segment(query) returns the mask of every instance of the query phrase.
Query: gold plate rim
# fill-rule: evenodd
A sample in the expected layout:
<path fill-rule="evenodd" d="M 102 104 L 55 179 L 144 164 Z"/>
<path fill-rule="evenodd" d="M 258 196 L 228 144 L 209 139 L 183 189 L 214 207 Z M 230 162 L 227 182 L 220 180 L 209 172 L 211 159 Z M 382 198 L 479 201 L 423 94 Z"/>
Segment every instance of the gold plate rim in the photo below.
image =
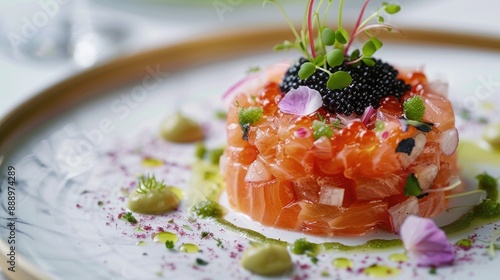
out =
<path fill-rule="evenodd" d="M 285 28 L 260 29 L 236 30 L 186 41 L 113 60 L 75 75 L 40 92 L 12 110 L 0 120 L 0 166 L 2 157 L 14 146 L 34 129 L 51 119 L 55 118 L 75 106 L 114 89 L 137 81 L 147 73 L 146 67 L 159 67 L 162 71 L 175 72 L 194 68 L 206 64 L 264 52 L 271 49 L 274 44 L 290 38 L 290 31 Z M 402 43 L 410 43 L 422 45 L 451 46 L 486 50 L 500 52 L 500 38 L 477 34 L 450 33 L 445 31 L 404 28 L 404 36 L 391 33 L 380 35 L 385 40 Z M 0 254 L 4 256 L 1 267 L 9 279 L 51 279 L 48 275 L 34 265 L 28 262 L 20 255 L 16 255 L 16 273 L 7 273 L 6 255 L 10 246 L 0 239 Z"/>

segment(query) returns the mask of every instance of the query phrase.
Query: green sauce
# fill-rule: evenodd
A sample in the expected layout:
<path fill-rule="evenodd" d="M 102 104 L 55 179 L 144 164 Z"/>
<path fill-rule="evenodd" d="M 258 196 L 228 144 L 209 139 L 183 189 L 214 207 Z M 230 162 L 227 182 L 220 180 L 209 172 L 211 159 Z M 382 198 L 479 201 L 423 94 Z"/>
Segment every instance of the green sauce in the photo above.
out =
<path fill-rule="evenodd" d="M 218 203 L 211 200 L 206 200 L 200 202 L 196 204 L 191 208 L 191 212 L 192 212 L 196 215 L 202 218 L 220 218 L 222 217 L 224 213 L 223 209 Z"/>
<path fill-rule="evenodd" d="M 177 113 L 172 116 L 165 118 L 162 122 L 160 128 L 160 133 L 163 138 L 168 141 L 182 143 L 186 143 L 199 141 L 204 139 L 204 134 L 203 130 L 199 124 L 195 121 L 185 116 L 180 113 Z"/>
<path fill-rule="evenodd" d="M 498 202 L 498 184 L 496 179 L 484 173 L 477 176 L 479 189 L 484 190 L 487 194 L 487 198 L 477 205 L 470 211 L 452 223 L 441 228 L 448 234 L 456 233 L 472 227 L 476 227 L 500 220 L 500 205 Z"/>
<path fill-rule="evenodd" d="M 364 269 L 363 273 L 371 277 L 387 277 L 394 276 L 400 273 L 401 271 L 400 269 L 387 266 L 383 265 L 374 265 Z"/>
<path fill-rule="evenodd" d="M 351 260 L 347 258 L 337 258 L 332 261 L 332 265 L 337 268 L 342 269 L 346 269 L 351 268 L 354 266 L 354 262 Z"/>
<path fill-rule="evenodd" d="M 195 244 L 189 243 L 184 243 L 186 244 L 182 244 L 179 248 L 180 253 L 181 252 L 190 253 L 195 253 L 199 252 L 199 246 Z"/>
<path fill-rule="evenodd" d="M 389 255 L 389 259 L 390 261 L 399 262 L 404 262 L 408 261 L 408 258 L 406 254 L 400 253 L 397 253 Z"/>
<path fill-rule="evenodd" d="M 374 239 L 366 242 L 366 243 L 358 245 L 347 245 L 337 242 L 327 242 L 319 244 L 323 249 L 329 251 L 331 250 L 340 251 L 367 250 L 368 249 L 373 250 L 377 250 L 393 248 L 402 246 L 402 241 L 399 239 Z"/>
<path fill-rule="evenodd" d="M 178 241 L 178 236 L 175 234 L 171 232 L 161 232 L 154 234 L 152 237 L 154 242 L 157 243 L 165 244 L 165 242 L 169 241 L 174 242 L 174 243 Z"/>
<path fill-rule="evenodd" d="M 158 159 L 152 158 L 144 158 L 142 161 L 142 166 L 152 168 L 159 167 L 163 165 L 164 163 L 163 161 Z"/>
<path fill-rule="evenodd" d="M 256 242 L 270 244 L 275 244 L 285 246 L 290 245 L 285 241 L 267 237 L 262 234 L 255 231 L 237 226 L 221 217 L 217 217 L 219 218 L 214 218 L 214 222 L 220 226 L 226 229 L 234 232 L 246 238 Z"/>

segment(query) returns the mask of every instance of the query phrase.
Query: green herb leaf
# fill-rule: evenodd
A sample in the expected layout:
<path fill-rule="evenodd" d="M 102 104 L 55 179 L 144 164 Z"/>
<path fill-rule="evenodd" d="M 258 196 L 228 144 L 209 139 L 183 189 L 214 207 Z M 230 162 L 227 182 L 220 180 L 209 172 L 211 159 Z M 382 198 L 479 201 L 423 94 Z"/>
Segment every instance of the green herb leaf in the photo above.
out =
<path fill-rule="evenodd" d="M 133 224 L 137 223 L 138 222 L 136 218 L 133 216 L 131 212 L 126 212 L 128 213 L 123 214 L 121 218 L 121 219 Z"/>
<path fill-rule="evenodd" d="M 321 35 L 322 37 L 322 42 L 327 46 L 333 46 L 336 40 L 336 33 L 330 28 L 324 28 Z"/>
<path fill-rule="evenodd" d="M 330 75 L 330 76 L 327 82 L 327 86 L 330 90 L 341 89 L 346 87 L 351 84 L 352 80 L 352 78 L 349 73 L 348 73 L 344 71 L 338 71 Z"/>
<path fill-rule="evenodd" d="M 378 50 L 383 46 L 383 44 L 380 40 L 375 37 L 371 37 L 370 39 L 371 43 L 372 41 L 374 45 L 377 51 Z"/>
<path fill-rule="evenodd" d="M 364 64 L 370 67 L 374 66 L 376 63 L 374 59 L 372 58 L 363 58 L 362 61 Z"/>
<path fill-rule="evenodd" d="M 275 45 L 274 48 L 275 51 L 289 50 L 293 48 L 294 46 L 294 44 L 287 40 L 286 39 L 283 43 Z"/>
<path fill-rule="evenodd" d="M 170 250 L 174 249 L 175 246 L 173 241 L 169 240 L 168 239 L 165 243 L 166 248 Z"/>
<path fill-rule="evenodd" d="M 349 36 L 346 36 L 345 32 L 341 32 L 343 31 L 339 29 L 339 30 L 336 31 L 335 35 L 336 41 L 340 43 L 341 44 L 345 44 L 347 43 L 347 39 L 345 39 Z"/>
<path fill-rule="evenodd" d="M 215 239 L 217 243 L 217 247 L 224 248 L 222 241 L 220 238 L 214 238 L 214 241 Z"/>
<path fill-rule="evenodd" d="M 404 195 L 407 196 L 417 196 L 421 194 L 422 194 L 422 190 L 419 184 L 418 180 L 414 174 L 412 173 L 407 177 L 404 189 Z"/>
<path fill-rule="evenodd" d="M 384 17 L 380 16 L 379 17 L 378 15 L 377 22 L 382 23 L 386 22 L 385 21 Z"/>
<path fill-rule="evenodd" d="M 421 97 L 417 95 L 416 95 L 411 98 L 407 100 L 404 102 L 403 107 L 404 113 L 407 119 L 412 120 L 418 121 L 421 122 L 425 112 L 425 106 L 423 101 Z"/>
<path fill-rule="evenodd" d="M 314 120 L 312 125 L 313 131 L 313 136 L 315 140 L 316 140 L 324 136 L 328 138 L 331 138 L 333 135 L 333 131 L 331 127 L 329 126 L 324 122 L 316 120 Z"/>
<path fill-rule="evenodd" d="M 317 55 L 314 60 L 314 64 L 318 66 L 323 66 L 324 62 L 324 55 Z"/>
<path fill-rule="evenodd" d="M 360 53 L 359 49 L 356 49 L 351 53 L 350 58 L 351 61 L 355 60 L 359 58 L 361 53 Z"/>
<path fill-rule="evenodd" d="M 247 108 L 243 107 L 238 110 L 239 123 L 242 129 L 243 133 L 243 138 L 244 140 L 248 140 L 248 132 L 251 124 L 253 124 L 257 122 L 262 118 L 263 114 L 263 109 L 260 107 L 251 107 Z"/>
<path fill-rule="evenodd" d="M 437 273 L 437 268 L 435 267 L 431 267 L 429 270 L 429 274 L 434 275 L 438 274 Z"/>
<path fill-rule="evenodd" d="M 328 62 L 329 66 L 334 67 L 338 66 L 342 64 L 344 60 L 344 56 L 341 50 L 337 49 L 332 49 L 334 50 L 330 50 L 327 54 L 327 64 Z"/>
<path fill-rule="evenodd" d="M 376 51 L 377 50 L 374 43 L 370 40 L 371 41 L 367 41 L 363 46 L 362 50 L 365 57 L 371 57 Z"/>
<path fill-rule="evenodd" d="M 316 70 L 316 66 L 313 63 L 309 62 L 305 62 L 307 63 L 302 64 L 300 70 L 299 68 L 298 76 L 303 80 L 307 79 L 309 77 L 314 74 Z"/>
<path fill-rule="evenodd" d="M 204 231 L 201 233 L 201 238 L 205 238 L 209 236 L 210 234 L 210 232 Z"/>
<path fill-rule="evenodd" d="M 147 176 L 142 176 L 140 177 L 138 186 L 136 190 L 137 193 L 142 194 L 147 194 L 153 191 L 157 190 L 161 190 L 167 187 L 164 181 L 160 181 L 156 179 L 154 175 L 149 175 L 146 177 Z"/>
<path fill-rule="evenodd" d="M 199 265 L 204 266 L 209 264 L 208 262 L 200 258 L 197 258 L 196 260 L 196 264 Z"/>
<path fill-rule="evenodd" d="M 247 69 L 246 73 L 249 74 L 256 73 L 260 71 L 262 69 L 258 66 L 251 66 Z"/>
<path fill-rule="evenodd" d="M 385 11 L 389 14 L 394 14 L 398 13 L 401 9 L 401 7 L 399 5 L 395 4 L 388 4 L 386 3 L 385 7 Z"/>

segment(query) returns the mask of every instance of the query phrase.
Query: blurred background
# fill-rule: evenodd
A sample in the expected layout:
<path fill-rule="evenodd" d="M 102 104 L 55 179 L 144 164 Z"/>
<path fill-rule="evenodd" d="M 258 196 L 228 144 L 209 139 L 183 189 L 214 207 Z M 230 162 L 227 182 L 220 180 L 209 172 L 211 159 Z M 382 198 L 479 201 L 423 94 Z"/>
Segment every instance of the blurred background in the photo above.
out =
<path fill-rule="evenodd" d="M 283 17 L 272 3 L 262 4 L 263 0 L 0 0 L 0 117 L 29 97 L 57 82 L 86 69 L 113 59 L 199 36 L 203 36 L 238 29 L 242 32 L 249 28 L 265 28 L 271 25 L 286 25 Z M 469 1 L 463 0 L 396 0 L 402 7 L 402 11 L 392 19 L 386 19 L 402 28 L 406 26 L 448 30 L 452 32 L 470 32 L 484 34 L 491 36 L 500 36 L 500 22 L 494 15 L 500 8 L 500 2 L 484 0 Z M 301 23 L 306 0 L 279 0 L 294 22 Z M 345 21 L 353 20 L 364 0 L 347 0 L 345 4 Z M 376 0 L 370 2 L 366 13 L 375 11 L 382 1 Z"/>
<path fill-rule="evenodd" d="M 275 6 L 269 2 L 263 7 L 262 0 L 0 0 L 0 119 L 20 103 L 53 84 L 75 74 L 110 60 L 189 39 L 234 30 L 244 31 L 253 28 L 264 28 L 275 25 L 285 26 L 285 21 Z M 405 27 L 414 27 L 444 30 L 449 32 L 472 33 L 500 37 L 500 21 L 497 14 L 500 9 L 500 2 L 488 0 L 400 0 L 391 2 L 403 6 L 400 14 L 386 20 L 404 30 Z M 306 0 L 279 0 L 294 22 L 300 24 L 305 6 Z M 364 0 L 347 0 L 345 4 L 345 23 L 354 20 Z M 368 7 L 367 14 L 379 7 L 382 0 L 373 0 Z M 0 273 L 0 280 L 4 279 Z"/>

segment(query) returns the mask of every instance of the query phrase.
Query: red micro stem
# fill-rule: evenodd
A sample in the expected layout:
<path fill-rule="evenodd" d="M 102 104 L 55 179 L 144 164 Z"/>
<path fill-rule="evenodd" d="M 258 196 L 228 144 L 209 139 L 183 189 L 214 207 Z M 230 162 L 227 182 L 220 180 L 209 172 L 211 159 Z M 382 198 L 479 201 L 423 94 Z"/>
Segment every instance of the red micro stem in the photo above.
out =
<path fill-rule="evenodd" d="M 312 25 L 312 13 L 314 0 L 311 0 L 310 3 L 308 11 L 308 30 L 310 42 L 311 53 L 313 58 L 317 57 L 316 56 L 314 42 L 313 30 Z"/>
<path fill-rule="evenodd" d="M 358 29 L 365 10 L 370 0 L 366 0 L 361 10 L 358 18 L 354 28 L 351 36 L 344 52 L 344 55 L 347 55 L 348 50 L 352 43 L 354 39 L 354 35 L 355 35 Z"/>

